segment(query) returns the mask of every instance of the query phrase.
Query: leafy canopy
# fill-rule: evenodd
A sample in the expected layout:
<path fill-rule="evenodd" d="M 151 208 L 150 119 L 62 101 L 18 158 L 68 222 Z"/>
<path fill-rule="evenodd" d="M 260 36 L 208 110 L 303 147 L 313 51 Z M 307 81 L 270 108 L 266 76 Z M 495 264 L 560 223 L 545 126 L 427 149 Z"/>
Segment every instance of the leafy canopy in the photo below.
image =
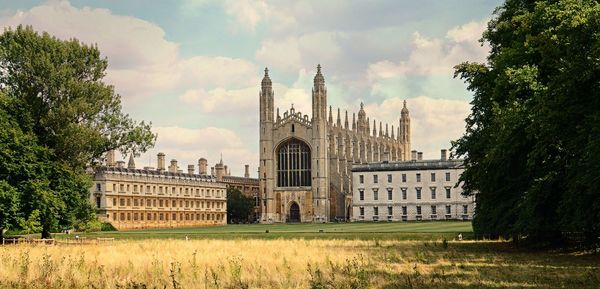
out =
<path fill-rule="evenodd" d="M 600 234 L 600 131 L 600 3 L 589 0 L 540 1 L 509 0 L 497 9 L 482 38 L 491 48 L 487 63 L 464 63 L 457 65 L 455 75 L 465 80 L 474 95 L 471 113 L 466 120 L 466 133 L 453 143 L 454 154 L 465 158 L 466 171 L 460 177 L 466 194 L 478 192 L 474 228 L 477 233 L 493 236 L 525 236 L 540 240 L 560 237 L 561 232 L 582 232 L 591 240 Z"/>

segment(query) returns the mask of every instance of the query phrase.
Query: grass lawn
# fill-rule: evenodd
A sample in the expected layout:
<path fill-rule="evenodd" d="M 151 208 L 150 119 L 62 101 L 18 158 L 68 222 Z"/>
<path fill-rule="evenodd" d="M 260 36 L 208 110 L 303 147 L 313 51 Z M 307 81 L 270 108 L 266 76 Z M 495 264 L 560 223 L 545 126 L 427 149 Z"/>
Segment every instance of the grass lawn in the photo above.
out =
<path fill-rule="evenodd" d="M 167 238 L 179 239 L 187 237 L 192 239 L 205 238 L 228 239 L 250 238 L 255 239 L 297 238 L 312 239 L 356 239 L 363 240 L 367 239 L 394 240 L 429 240 L 454 239 L 460 232 L 466 238 L 472 235 L 472 227 L 470 222 L 452 221 L 441 221 L 437 222 L 390 222 L 368 223 L 338 223 L 316 224 L 253 224 L 184 228 L 155 229 L 106 232 L 97 232 L 79 235 L 91 238 L 102 237 L 113 237 L 119 239 L 144 239 Z M 73 235 L 56 235 L 57 238 L 73 238 Z"/>

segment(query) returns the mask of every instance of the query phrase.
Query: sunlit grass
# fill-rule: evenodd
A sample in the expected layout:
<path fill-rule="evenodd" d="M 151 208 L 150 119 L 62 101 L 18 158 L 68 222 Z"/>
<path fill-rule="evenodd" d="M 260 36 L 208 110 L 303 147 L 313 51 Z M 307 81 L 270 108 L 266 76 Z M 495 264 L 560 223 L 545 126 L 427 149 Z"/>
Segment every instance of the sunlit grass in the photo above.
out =
<path fill-rule="evenodd" d="M 596 288 L 600 281 L 600 257 L 593 255 L 580 255 L 563 253 L 518 251 L 503 242 L 450 241 L 444 245 L 443 240 L 421 241 L 376 240 L 237 239 L 231 240 L 209 239 L 195 239 L 187 241 L 179 239 L 150 239 L 146 240 L 117 240 L 111 243 L 80 245 L 32 246 L 23 244 L 0 247 L 0 287 L 43 288 L 295 288 Z"/>

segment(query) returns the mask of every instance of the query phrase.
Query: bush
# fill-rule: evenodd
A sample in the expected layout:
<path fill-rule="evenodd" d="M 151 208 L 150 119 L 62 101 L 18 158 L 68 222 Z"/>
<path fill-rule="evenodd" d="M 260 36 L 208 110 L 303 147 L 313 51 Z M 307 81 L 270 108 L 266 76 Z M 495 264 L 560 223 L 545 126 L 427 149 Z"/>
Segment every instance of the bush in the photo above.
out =
<path fill-rule="evenodd" d="M 117 230 L 112 224 L 107 222 L 103 222 L 102 224 L 101 222 L 101 231 L 117 231 Z"/>

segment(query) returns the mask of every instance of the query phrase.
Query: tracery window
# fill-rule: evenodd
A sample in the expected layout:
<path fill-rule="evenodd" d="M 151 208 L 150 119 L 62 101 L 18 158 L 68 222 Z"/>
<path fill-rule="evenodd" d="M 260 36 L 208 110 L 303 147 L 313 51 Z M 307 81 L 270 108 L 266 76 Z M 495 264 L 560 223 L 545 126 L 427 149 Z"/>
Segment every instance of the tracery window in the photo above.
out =
<path fill-rule="evenodd" d="M 277 165 L 278 185 L 280 187 L 288 187 L 311 186 L 311 155 L 310 148 L 305 143 L 296 139 L 292 139 L 280 145 L 277 152 L 278 161 Z"/>

